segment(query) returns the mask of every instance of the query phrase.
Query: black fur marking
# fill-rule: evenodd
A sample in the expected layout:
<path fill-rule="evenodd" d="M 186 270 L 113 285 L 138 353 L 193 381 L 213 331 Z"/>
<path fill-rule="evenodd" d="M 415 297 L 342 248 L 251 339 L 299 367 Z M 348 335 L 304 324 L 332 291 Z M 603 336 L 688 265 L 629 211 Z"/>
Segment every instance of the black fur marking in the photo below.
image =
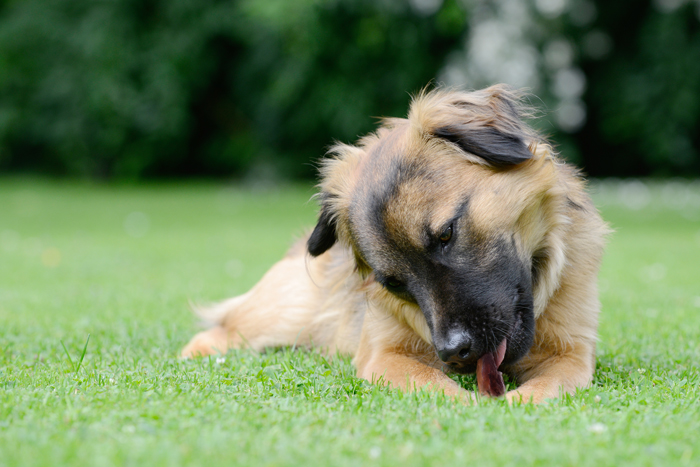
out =
<path fill-rule="evenodd" d="M 375 277 L 387 290 L 398 298 L 419 305 L 428 322 L 436 349 L 439 351 L 448 345 L 452 331 L 463 331 L 471 335 L 471 351 L 468 356 L 460 357 L 458 365 L 450 369 L 461 374 L 475 371 L 477 360 L 484 354 L 495 351 L 502 339 L 507 337 L 508 345 L 503 365 L 512 364 L 522 358 L 532 345 L 534 330 L 532 283 L 529 266 L 520 262 L 516 245 L 508 238 L 483 240 L 469 237 L 467 232 L 462 232 L 468 236 L 456 241 L 453 249 L 445 255 L 435 249 L 416 247 L 399 247 L 389 237 L 387 247 L 393 252 L 391 263 L 383 265 L 384 270 L 375 270 Z M 391 288 L 390 280 L 400 281 L 400 286 Z"/>
<path fill-rule="evenodd" d="M 320 213 L 318 222 L 307 242 L 307 248 L 309 253 L 315 257 L 321 255 L 333 246 L 336 241 L 336 228 L 335 221 L 327 208 L 323 207 Z"/>
<path fill-rule="evenodd" d="M 530 274 L 526 266 L 519 261 L 516 249 L 509 241 L 492 239 L 488 243 L 480 246 L 471 242 L 454 251 L 442 260 L 432 255 L 416 265 L 416 259 L 410 260 L 414 273 L 407 285 L 425 314 L 430 316 L 435 324 L 433 338 L 437 351 L 449 343 L 451 332 L 464 331 L 471 336 L 471 353 L 460 360 L 459 366 L 451 369 L 460 373 L 473 372 L 478 359 L 486 353 L 495 351 L 502 339 L 508 338 L 508 346 L 503 364 L 509 364 L 519 360 L 531 346 L 534 333 Z"/>
<path fill-rule="evenodd" d="M 433 175 L 419 162 L 408 162 L 398 157 L 390 159 L 390 168 L 386 170 L 387 174 L 381 183 L 382 189 L 368 194 L 369 201 L 366 204 L 366 211 L 374 226 L 383 227 L 379 230 L 386 241 L 388 241 L 387 232 L 391 228 L 386 223 L 387 213 L 392 201 L 398 195 L 400 187 L 406 185 L 412 181 L 417 179 L 426 180 L 433 180 Z"/>
<path fill-rule="evenodd" d="M 567 204 L 568 206 L 576 210 L 583 211 L 585 212 L 586 211 L 585 207 L 584 207 L 570 199 L 569 197 L 566 198 Z"/>
<path fill-rule="evenodd" d="M 548 253 L 546 249 L 542 249 L 534 253 L 532 258 L 531 273 L 531 277 L 533 288 L 536 286 L 540 278 L 541 273 L 542 269 L 546 266 L 548 259 Z"/>
<path fill-rule="evenodd" d="M 465 151 L 482 158 L 496 167 L 504 167 L 521 163 L 531 158 L 531 154 L 523 140 L 516 136 L 504 133 L 494 128 L 483 127 L 475 128 L 459 125 L 438 128 L 434 130 L 434 135 L 456 144 Z"/>

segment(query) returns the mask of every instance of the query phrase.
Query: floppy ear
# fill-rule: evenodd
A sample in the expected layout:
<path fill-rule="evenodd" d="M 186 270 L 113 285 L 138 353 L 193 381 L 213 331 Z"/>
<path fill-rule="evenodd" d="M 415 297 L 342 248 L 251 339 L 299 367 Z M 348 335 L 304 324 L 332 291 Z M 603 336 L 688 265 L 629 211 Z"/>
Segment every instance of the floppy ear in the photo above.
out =
<path fill-rule="evenodd" d="M 462 149 L 483 159 L 496 167 L 503 167 L 518 164 L 531 158 L 532 154 L 523 140 L 518 136 L 506 133 L 491 127 L 474 126 L 467 124 L 454 124 L 437 128 L 432 131 L 434 135 L 456 144 Z"/>
<path fill-rule="evenodd" d="M 533 114 L 530 108 L 523 103 L 522 93 L 511 89 L 505 85 L 495 85 L 479 91 L 465 92 L 438 89 L 418 96 L 412 104 L 409 119 L 416 123 L 426 133 L 453 143 L 464 151 L 474 155 L 497 167 L 505 167 L 521 163 L 533 157 L 528 148 L 531 141 L 539 141 L 539 135 L 523 122 L 523 117 Z"/>
<path fill-rule="evenodd" d="M 320 213 L 318 222 L 307 242 L 307 247 L 308 251 L 312 256 L 316 257 L 322 254 L 332 247 L 336 241 L 336 222 L 332 215 L 331 215 L 327 206 L 323 206 Z"/>

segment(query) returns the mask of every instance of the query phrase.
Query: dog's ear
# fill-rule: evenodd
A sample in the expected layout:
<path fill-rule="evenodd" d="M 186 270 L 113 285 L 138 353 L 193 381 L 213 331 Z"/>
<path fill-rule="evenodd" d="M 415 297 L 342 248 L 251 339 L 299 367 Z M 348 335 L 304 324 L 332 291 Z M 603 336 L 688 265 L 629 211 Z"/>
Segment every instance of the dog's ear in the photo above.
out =
<path fill-rule="evenodd" d="M 532 113 L 523 103 L 522 94 L 504 85 L 496 85 L 479 91 L 467 92 L 436 90 L 420 96 L 414 100 L 411 110 L 410 119 L 417 122 L 427 133 L 455 144 L 465 152 L 472 154 L 497 167 L 505 167 L 521 163 L 533 157 L 528 148 L 529 143 L 539 138 L 533 130 L 523 122 L 522 117 Z"/>
<path fill-rule="evenodd" d="M 518 136 L 506 133 L 495 128 L 475 126 L 467 124 L 454 124 L 437 128 L 433 131 L 434 135 L 456 144 L 464 151 L 475 155 L 497 167 L 503 167 L 518 164 L 531 158 L 532 154 L 523 140 Z"/>
<path fill-rule="evenodd" d="M 321 255 L 333 246 L 337 240 L 347 244 L 348 234 L 348 224 L 347 220 L 350 201 L 350 194 L 356 181 L 359 163 L 366 155 L 364 147 L 337 143 L 330 148 L 328 152 L 329 157 L 322 160 L 320 170 L 320 182 L 318 186 L 320 190 L 317 197 L 320 202 L 320 210 L 318 222 L 307 242 L 307 250 L 314 257 Z M 365 142 L 371 140 L 372 136 L 366 137 Z"/>
<path fill-rule="evenodd" d="M 321 209 L 318 222 L 308 240 L 307 245 L 308 252 L 315 257 L 321 255 L 333 246 L 337 240 L 336 231 L 336 221 L 333 217 L 327 205 L 323 205 Z"/>

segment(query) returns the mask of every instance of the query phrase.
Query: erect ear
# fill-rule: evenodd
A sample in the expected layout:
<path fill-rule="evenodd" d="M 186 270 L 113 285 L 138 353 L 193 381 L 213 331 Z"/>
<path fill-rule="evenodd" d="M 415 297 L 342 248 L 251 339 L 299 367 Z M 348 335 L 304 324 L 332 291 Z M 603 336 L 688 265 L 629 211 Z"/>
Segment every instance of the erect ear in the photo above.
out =
<path fill-rule="evenodd" d="M 309 253 L 315 257 L 324 253 L 334 245 L 337 239 L 336 234 L 336 222 L 329 210 L 328 206 L 324 205 L 321 209 L 318 222 L 307 242 L 307 248 Z"/>
<path fill-rule="evenodd" d="M 518 136 L 506 133 L 495 128 L 478 126 L 467 124 L 453 124 L 437 128 L 432 131 L 434 135 L 456 144 L 464 151 L 475 155 L 497 167 L 503 167 L 518 164 L 531 158 L 532 154 L 523 140 Z"/>

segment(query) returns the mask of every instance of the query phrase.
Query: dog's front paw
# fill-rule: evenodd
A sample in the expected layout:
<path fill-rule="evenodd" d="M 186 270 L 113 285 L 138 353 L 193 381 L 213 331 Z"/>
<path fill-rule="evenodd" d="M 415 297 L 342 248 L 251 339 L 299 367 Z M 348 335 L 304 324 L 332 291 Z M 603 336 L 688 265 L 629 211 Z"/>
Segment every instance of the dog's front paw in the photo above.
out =
<path fill-rule="evenodd" d="M 506 393 L 505 396 L 509 403 L 530 403 L 539 404 L 544 402 L 548 399 L 556 399 L 560 396 L 558 387 L 550 387 L 546 385 L 526 384 Z"/>
<path fill-rule="evenodd" d="M 509 391 L 505 394 L 505 398 L 507 399 L 510 404 L 517 403 L 526 403 L 533 402 L 533 396 L 532 392 L 526 389 L 522 390 L 519 388 L 514 390 Z"/>

